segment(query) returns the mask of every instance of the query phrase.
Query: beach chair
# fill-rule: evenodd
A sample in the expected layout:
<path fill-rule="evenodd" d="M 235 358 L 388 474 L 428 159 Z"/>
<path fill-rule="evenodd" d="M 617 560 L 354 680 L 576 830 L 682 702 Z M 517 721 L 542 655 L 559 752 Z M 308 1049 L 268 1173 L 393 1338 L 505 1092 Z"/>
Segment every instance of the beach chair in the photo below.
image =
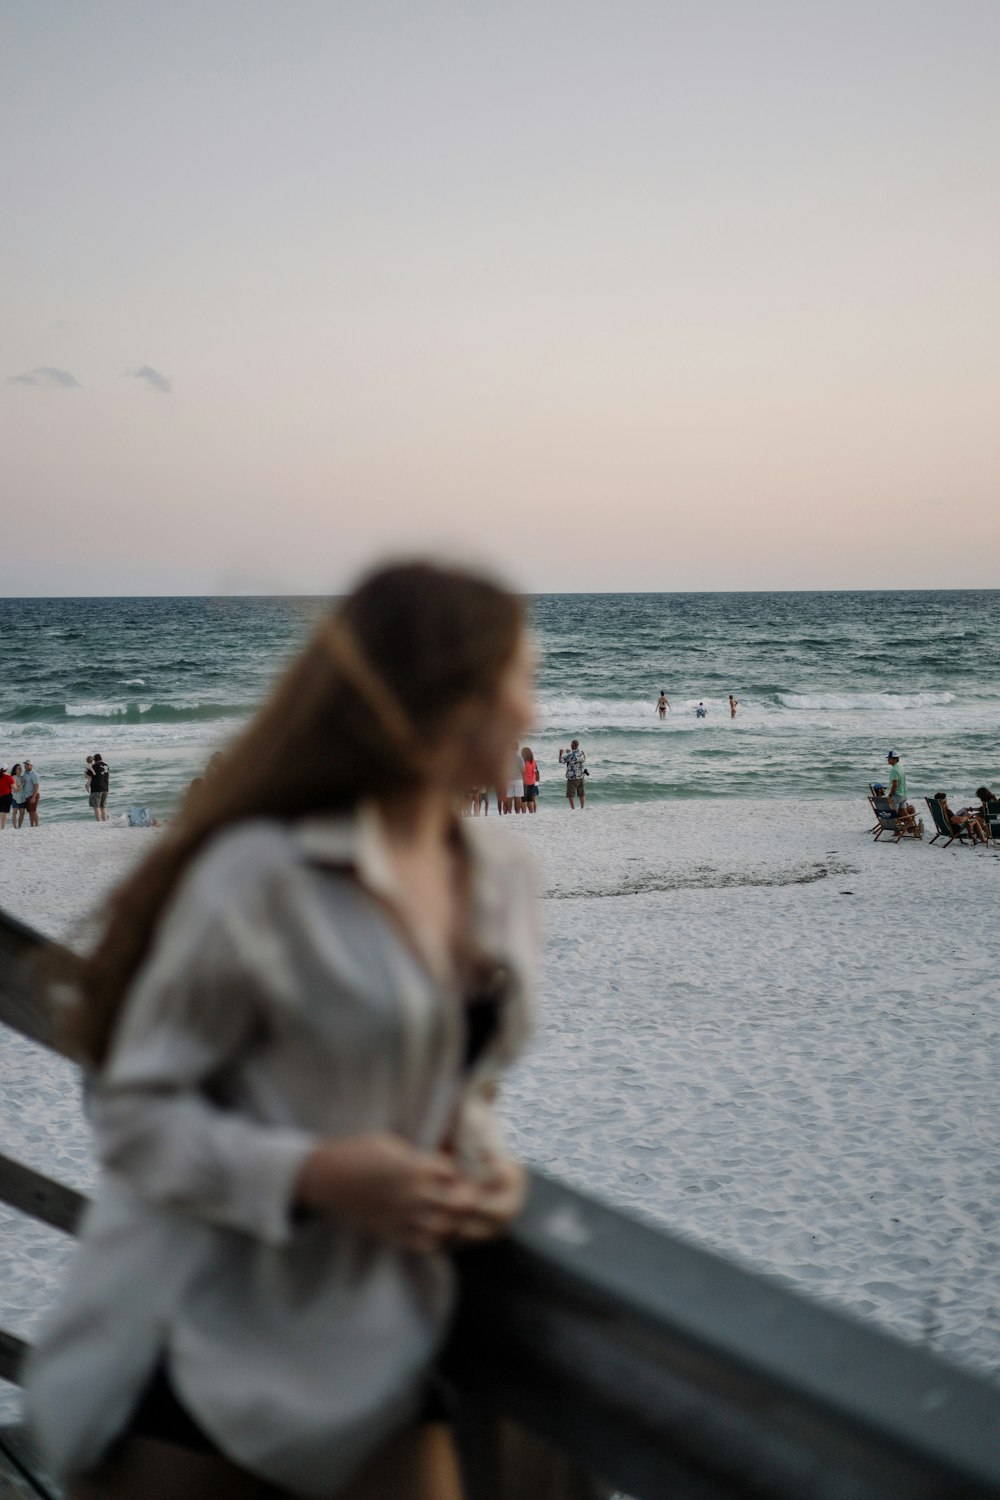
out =
<path fill-rule="evenodd" d="M 876 793 L 872 789 L 870 801 L 878 822 L 872 830 L 876 842 L 885 834 L 891 835 L 896 844 L 905 836 L 923 838 L 923 825 L 913 813 L 897 813 L 892 807 L 887 796 Z"/>
<path fill-rule="evenodd" d="M 926 797 L 925 800 L 930 811 L 936 831 L 934 838 L 930 842 L 932 844 L 942 837 L 947 840 L 943 847 L 947 847 L 956 840 L 967 843 L 971 847 L 975 847 L 975 841 L 971 830 L 962 825 L 952 826 L 937 798 Z"/>
<path fill-rule="evenodd" d="M 869 781 L 868 786 L 868 802 L 874 814 L 874 823 L 868 831 L 872 834 L 878 834 L 883 825 L 879 814 L 887 811 L 895 817 L 884 786 L 881 781 Z"/>
<path fill-rule="evenodd" d="M 990 841 L 1000 840 L 1000 800 L 995 799 L 983 802 L 983 815 L 982 820 L 986 827 Z"/>

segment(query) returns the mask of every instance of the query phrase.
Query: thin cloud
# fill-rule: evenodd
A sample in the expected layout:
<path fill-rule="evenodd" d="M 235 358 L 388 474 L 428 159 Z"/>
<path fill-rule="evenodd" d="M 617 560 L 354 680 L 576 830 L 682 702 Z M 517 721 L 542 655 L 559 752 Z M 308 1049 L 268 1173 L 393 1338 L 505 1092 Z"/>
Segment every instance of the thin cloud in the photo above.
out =
<path fill-rule="evenodd" d="M 30 371 L 8 377 L 8 382 L 30 386 L 66 389 L 77 389 L 82 388 L 79 381 L 69 372 L 55 367 L 39 366 Z"/>
<path fill-rule="evenodd" d="M 138 380 L 144 381 L 150 390 L 161 395 L 166 395 L 172 393 L 172 383 L 169 378 L 149 365 L 144 365 L 136 369 L 125 371 L 126 374 Z"/>

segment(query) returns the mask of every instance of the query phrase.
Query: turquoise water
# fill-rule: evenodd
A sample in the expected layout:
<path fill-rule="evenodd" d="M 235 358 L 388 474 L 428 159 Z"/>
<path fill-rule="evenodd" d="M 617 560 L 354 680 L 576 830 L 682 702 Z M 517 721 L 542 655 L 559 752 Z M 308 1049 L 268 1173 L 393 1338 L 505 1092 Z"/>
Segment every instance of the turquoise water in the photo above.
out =
<path fill-rule="evenodd" d="M 1000 591 L 858 593 L 542 595 L 529 601 L 540 651 L 539 719 L 530 736 L 543 771 L 542 806 L 559 791 L 558 747 L 577 735 L 589 755 L 591 797 L 614 801 L 693 796 L 773 796 L 863 793 L 866 782 L 883 769 L 889 745 L 901 750 L 914 794 L 944 788 L 965 799 L 981 781 L 1000 783 Z M 0 764 L 31 757 L 42 779 L 45 818 L 88 817 L 82 783 L 83 756 L 98 749 L 113 766 L 111 808 L 142 803 L 165 815 L 213 750 L 246 718 L 310 628 L 325 601 L 309 597 L 0 600 L 0 625 L 9 665 L 0 695 Z M 659 722 L 653 707 L 662 687 L 673 705 L 666 722 Z M 728 692 L 740 700 L 736 720 L 729 717 Z M 704 721 L 694 716 L 700 698 L 709 710 Z"/>

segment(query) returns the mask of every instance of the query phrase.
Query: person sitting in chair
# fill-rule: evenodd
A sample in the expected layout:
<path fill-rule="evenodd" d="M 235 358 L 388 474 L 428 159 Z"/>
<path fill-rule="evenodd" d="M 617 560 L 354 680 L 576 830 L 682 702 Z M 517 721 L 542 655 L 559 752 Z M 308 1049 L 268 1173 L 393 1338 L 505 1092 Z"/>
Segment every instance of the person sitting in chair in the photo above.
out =
<path fill-rule="evenodd" d="M 982 820 L 975 810 L 964 808 L 954 811 L 949 808 L 945 792 L 937 792 L 934 796 L 940 807 L 947 825 L 952 834 L 959 834 L 964 830 L 970 833 L 974 843 L 987 843 L 987 838 Z"/>

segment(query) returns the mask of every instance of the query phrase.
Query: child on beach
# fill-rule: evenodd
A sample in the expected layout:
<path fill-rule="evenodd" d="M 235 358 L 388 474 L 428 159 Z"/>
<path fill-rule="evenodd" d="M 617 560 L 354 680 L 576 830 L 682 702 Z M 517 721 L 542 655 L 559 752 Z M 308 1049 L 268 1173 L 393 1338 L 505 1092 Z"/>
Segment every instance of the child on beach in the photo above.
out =
<path fill-rule="evenodd" d="M 350 1500 L 458 1500 L 458 1468 L 433 1363 L 455 1299 L 449 1249 L 498 1236 L 522 1206 L 523 1171 L 507 1157 L 492 1106 L 497 1079 L 527 1038 L 534 955 L 531 865 L 517 843 L 454 814 L 466 787 L 507 783 L 511 742 L 533 718 L 531 655 L 518 598 L 481 577 L 426 564 L 405 564 L 372 574 L 328 616 L 263 708 L 225 756 L 208 798 L 190 799 L 181 816 L 104 907 L 101 937 L 61 975 L 79 996 L 69 1019 L 77 1050 L 92 1070 L 90 1107 L 105 1176 L 87 1219 L 68 1285 L 28 1365 L 28 1412 L 49 1466 L 68 1480 L 69 1500 L 323 1496 Z M 404 706 L 389 687 L 405 675 L 411 689 Z"/>

